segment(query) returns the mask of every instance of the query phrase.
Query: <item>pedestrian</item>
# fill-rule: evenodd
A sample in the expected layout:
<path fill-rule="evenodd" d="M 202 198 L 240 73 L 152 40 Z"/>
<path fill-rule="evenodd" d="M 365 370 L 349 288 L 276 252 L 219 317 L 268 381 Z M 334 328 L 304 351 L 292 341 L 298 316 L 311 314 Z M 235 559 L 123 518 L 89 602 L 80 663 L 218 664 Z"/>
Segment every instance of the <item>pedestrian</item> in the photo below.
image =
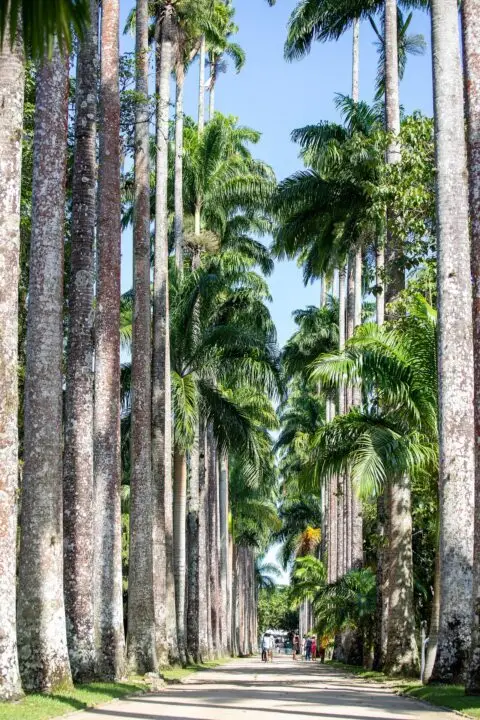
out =
<path fill-rule="evenodd" d="M 311 649 L 312 659 L 315 660 L 316 660 L 317 654 L 317 649 L 316 638 L 314 637 L 312 637 L 312 644 Z"/>
<path fill-rule="evenodd" d="M 312 642 L 311 638 L 309 636 L 306 641 L 305 648 L 305 658 L 308 662 L 309 661 L 311 660 Z"/>
<path fill-rule="evenodd" d="M 268 656 L 269 640 L 270 638 L 269 633 L 264 633 L 261 644 L 261 652 L 262 650 L 261 656 L 262 662 L 267 662 Z"/>
<path fill-rule="evenodd" d="M 293 640 L 293 660 L 295 661 L 297 657 L 297 656 L 300 652 L 300 645 L 299 636 L 295 633 Z"/>

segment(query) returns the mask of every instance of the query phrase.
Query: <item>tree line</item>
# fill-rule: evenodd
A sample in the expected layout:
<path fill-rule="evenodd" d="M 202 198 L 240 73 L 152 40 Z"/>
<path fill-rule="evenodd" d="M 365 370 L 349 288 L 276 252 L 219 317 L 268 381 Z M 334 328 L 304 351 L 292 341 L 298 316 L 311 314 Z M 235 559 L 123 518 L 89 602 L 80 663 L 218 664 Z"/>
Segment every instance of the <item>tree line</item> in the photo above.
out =
<path fill-rule="evenodd" d="M 0 70 L 0 185 L 0 295 L 1 299 L 0 376 L 0 556 L 0 698 L 15 699 L 24 691 L 50 691 L 67 684 L 155 671 L 168 664 L 251 652 L 257 640 L 257 555 L 264 550 L 276 518 L 274 500 L 276 477 L 269 431 L 278 424 L 273 405 L 282 388 L 275 328 L 268 307 L 270 297 L 265 278 L 274 265 L 260 237 L 272 228 L 268 202 L 276 182 L 272 169 L 251 154 L 260 134 L 215 111 L 215 85 L 230 56 L 239 71 L 245 53 L 232 39 L 237 31 L 232 4 L 219 1 L 136 3 L 124 29 L 135 33 L 135 54 L 120 56 L 119 0 L 67 2 L 56 4 L 2 3 Z M 199 65 L 197 122 L 183 114 L 183 90 L 186 71 L 196 57 Z M 121 234 L 129 224 L 133 229 L 133 289 L 121 295 Z M 170 78 L 176 77 L 175 111 L 171 113 Z"/>

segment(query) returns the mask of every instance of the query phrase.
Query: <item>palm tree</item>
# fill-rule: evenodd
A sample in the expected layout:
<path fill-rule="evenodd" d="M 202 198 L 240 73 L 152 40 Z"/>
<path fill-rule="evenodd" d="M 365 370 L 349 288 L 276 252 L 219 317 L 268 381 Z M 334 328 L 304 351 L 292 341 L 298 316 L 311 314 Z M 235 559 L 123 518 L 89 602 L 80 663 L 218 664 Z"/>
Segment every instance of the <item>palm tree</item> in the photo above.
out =
<path fill-rule="evenodd" d="M 218 21 L 218 39 L 214 38 L 210 39 L 208 43 L 210 75 L 207 85 L 209 92 L 209 119 L 212 120 L 215 110 L 215 90 L 219 72 L 225 72 L 227 55 L 233 61 L 234 67 L 237 73 L 242 69 L 245 63 L 245 54 L 243 50 L 237 43 L 231 42 L 230 38 L 238 32 L 238 28 L 233 21 L 235 10 L 230 0 L 226 2 L 217 2 L 215 8 Z"/>
<path fill-rule="evenodd" d="M 93 422 L 93 311 L 94 289 L 94 246 L 96 215 L 96 127 L 98 71 L 98 1 L 91 0 L 91 22 L 81 41 L 77 62 L 75 138 L 72 197 L 72 227 L 68 307 L 69 311 L 65 405 L 64 490 L 64 576 L 68 642 L 73 679 L 77 681 L 89 681 L 95 674 L 94 597 L 91 579 L 94 561 Z"/>
<path fill-rule="evenodd" d="M 168 283 L 168 219 L 167 196 L 168 161 L 168 134 L 170 87 L 170 75 L 172 68 L 174 10 L 171 2 L 166 2 L 158 11 L 156 31 L 159 45 L 156 52 L 158 87 L 156 139 L 156 176 L 153 310 L 152 412 L 152 467 L 154 522 L 154 601 L 156 610 L 157 654 L 159 662 L 176 661 L 178 654 L 173 566 L 173 540 L 171 448 L 172 444 L 171 415 L 169 316 Z"/>
<path fill-rule="evenodd" d="M 386 666 L 393 672 L 408 673 L 415 669 L 417 661 L 412 610 L 413 597 L 410 494 L 408 475 L 423 463 L 435 461 L 437 436 L 436 361 L 436 334 L 432 311 L 426 303 L 418 298 L 409 307 L 409 315 L 394 330 L 383 330 L 373 326 L 364 326 L 349 343 L 344 356 L 331 356 L 319 361 L 319 375 L 326 384 L 333 379 L 360 377 L 369 393 L 375 393 L 373 406 L 362 413 L 355 410 L 319 431 L 320 460 L 317 472 L 340 472 L 343 467 L 350 468 L 354 481 L 362 484 L 364 493 L 376 492 L 387 477 L 391 478 L 392 511 L 390 523 L 389 604 L 389 621 Z"/>
<path fill-rule="evenodd" d="M 63 252 L 64 242 L 67 115 L 68 59 L 56 45 L 51 60 L 44 60 L 39 71 L 36 104 L 34 152 L 33 199 L 27 334 L 27 366 L 25 390 L 25 461 L 23 478 L 18 588 L 18 651 L 24 689 L 46 691 L 72 683 L 67 646 L 63 583 L 62 482 L 62 448 Z"/>
<path fill-rule="evenodd" d="M 119 0 L 106 0 L 102 6 L 101 40 L 102 54 L 100 81 L 99 167 L 98 184 L 97 259 L 97 289 L 95 322 L 94 433 L 95 563 L 94 581 L 95 628 L 97 655 L 97 672 L 101 677 L 112 678 L 122 677 L 124 670 L 124 642 L 121 552 L 120 483 L 120 255 L 121 228 L 120 217 L 120 107 L 118 66 L 119 58 Z"/>
<path fill-rule="evenodd" d="M 130 672 L 143 673 L 157 670 L 153 584 L 152 521 L 151 433 L 151 311 L 150 288 L 150 183 L 149 160 L 148 75 L 149 52 L 148 37 L 149 12 L 147 0 L 138 0 L 136 11 L 136 86 L 137 99 L 135 134 L 135 195 L 134 218 L 134 298 L 131 381 L 131 445 L 129 558 L 127 664 Z"/>
<path fill-rule="evenodd" d="M 480 687 L 480 641 L 476 611 L 478 607 L 480 595 L 480 568 L 478 560 L 480 549 L 480 527 L 478 517 L 478 509 L 480 505 L 480 454 L 477 447 L 480 430 L 480 410 L 477 398 L 480 385 L 480 312 L 478 297 L 480 278 L 479 253 L 480 243 L 480 152 L 479 141 L 480 113 L 479 109 L 480 87 L 480 76 L 477 59 L 476 40 L 480 31 L 478 3 L 467 0 L 462 4 L 462 19 L 467 117 L 468 131 L 468 146 L 471 236 L 472 246 L 471 259 L 473 283 L 473 308 L 475 404 L 475 509 L 473 587 L 473 615 L 475 619 L 472 626 L 472 643 L 467 678 L 466 689 L 468 694 L 478 694 Z"/>
<path fill-rule="evenodd" d="M 473 411 L 474 388 L 468 210 L 467 165 L 463 110 L 464 102 L 458 31 L 457 4 L 452 0 L 442 2 L 431 0 L 434 82 L 435 136 L 437 176 L 436 183 L 439 336 L 440 497 L 440 549 L 441 609 L 437 653 L 432 679 L 447 681 L 462 680 L 464 676 L 471 635 L 471 616 L 475 461 L 474 454 L 475 433 Z"/>
<path fill-rule="evenodd" d="M 1 472 L 0 485 L 0 524 L 4 529 L 0 538 L 0 555 L 3 559 L 3 570 L 0 576 L 0 622 L 4 635 L 0 650 L 0 700 L 14 700 L 21 695 L 21 688 L 17 652 L 15 607 L 16 591 L 16 561 L 18 466 L 18 378 L 17 374 L 18 344 L 18 290 L 20 243 L 20 186 L 22 155 L 22 135 L 25 73 L 23 63 L 23 52 L 21 36 L 17 36 L 11 45 L 9 31 L 6 27 L 0 52 L 0 97 L 3 107 L 9 107 L 9 112 L 0 114 L 0 226 L 2 230 L 2 241 L 0 245 L 0 290 L 3 300 L 0 306 L 0 323 L 3 331 L 0 337 L 0 421 L 3 437 L 0 459 Z"/>

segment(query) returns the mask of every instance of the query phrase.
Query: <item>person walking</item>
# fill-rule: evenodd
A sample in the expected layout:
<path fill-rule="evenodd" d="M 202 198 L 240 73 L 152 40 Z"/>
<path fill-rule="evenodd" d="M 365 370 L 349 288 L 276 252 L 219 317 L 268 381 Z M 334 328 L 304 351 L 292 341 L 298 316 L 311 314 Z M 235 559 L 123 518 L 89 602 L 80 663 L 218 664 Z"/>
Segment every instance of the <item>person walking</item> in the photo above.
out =
<path fill-rule="evenodd" d="M 314 637 L 312 637 L 312 641 L 311 650 L 312 660 L 316 660 L 317 654 L 317 649 L 316 638 Z"/>
<path fill-rule="evenodd" d="M 310 637 L 308 637 L 306 641 L 305 648 L 305 657 L 306 661 L 310 661 L 311 660 L 312 646 L 312 641 Z"/>
<path fill-rule="evenodd" d="M 262 662 L 267 662 L 268 658 L 269 641 L 270 637 L 268 633 L 264 633 L 261 644 L 261 652 L 262 650 L 261 656 Z"/>
<path fill-rule="evenodd" d="M 299 636 L 295 633 L 293 640 L 293 658 L 294 662 L 297 658 L 297 655 L 300 654 L 300 645 Z"/>

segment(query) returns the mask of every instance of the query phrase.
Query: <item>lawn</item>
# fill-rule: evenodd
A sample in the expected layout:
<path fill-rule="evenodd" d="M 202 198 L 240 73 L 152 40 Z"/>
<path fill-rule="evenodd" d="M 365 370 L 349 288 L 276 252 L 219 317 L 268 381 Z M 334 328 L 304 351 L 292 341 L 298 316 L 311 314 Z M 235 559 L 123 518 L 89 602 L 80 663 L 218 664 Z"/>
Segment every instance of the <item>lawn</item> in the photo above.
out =
<path fill-rule="evenodd" d="M 429 702 L 434 705 L 458 711 L 470 717 L 480 718 L 480 697 L 470 697 L 465 695 L 464 687 L 456 685 L 434 685 L 423 686 L 419 681 L 415 681 L 389 677 L 382 672 L 369 671 L 359 667 L 331 661 L 328 664 L 341 670 L 348 672 L 366 680 L 388 684 L 394 691 Z"/>
<path fill-rule="evenodd" d="M 136 693 L 146 692 L 151 688 L 140 678 L 136 678 L 127 682 L 111 683 L 102 683 L 98 682 L 77 686 L 71 690 L 65 690 L 56 692 L 51 695 L 35 694 L 30 694 L 20 701 L 15 703 L 0 703 L 0 720 L 45 720 L 88 708 Z M 192 673 L 200 670 L 211 669 L 228 662 L 229 658 L 197 665 L 193 664 L 182 667 L 173 667 L 161 671 L 161 677 L 168 682 L 179 682 Z"/>
<path fill-rule="evenodd" d="M 474 718 L 480 718 L 480 697 L 476 696 L 474 697 L 466 696 L 464 690 L 463 686 L 441 685 L 429 685 L 427 686 L 416 686 L 404 689 L 405 694 L 425 700 L 435 705 L 446 707 L 463 713 Z"/>
<path fill-rule="evenodd" d="M 30 694 L 20 701 L 15 703 L 8 703 L 0 704 L 0 720 L 46 720 L 76 711 L 81 710 L 135 693 L 145 691 L 147 687 L 144 682 L 109 683 L 96 682 L 78 686 L 71 690 L 65 690 L 56 692 L 51 695 L 35 694 Z"/>

